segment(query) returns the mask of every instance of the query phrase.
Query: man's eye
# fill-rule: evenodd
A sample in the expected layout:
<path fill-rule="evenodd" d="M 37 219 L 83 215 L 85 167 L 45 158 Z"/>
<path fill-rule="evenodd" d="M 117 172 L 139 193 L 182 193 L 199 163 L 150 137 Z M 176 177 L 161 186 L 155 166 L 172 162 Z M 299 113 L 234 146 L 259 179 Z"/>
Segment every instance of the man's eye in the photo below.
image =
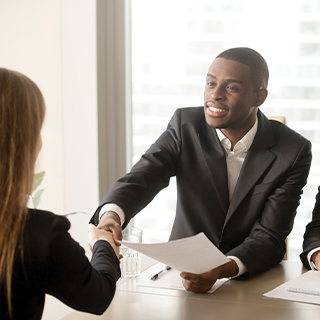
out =
<path fill-rule="evenodd" d="M 212 82 L 207 82 L 207 85 L 210 86 L 214 86 L 214 83 Z"/>
<path fill-rule="evenodd" d="M 237 87 L 231 86 L 227 86 L 227 90 L 232 91 L 237 91 Z"/>

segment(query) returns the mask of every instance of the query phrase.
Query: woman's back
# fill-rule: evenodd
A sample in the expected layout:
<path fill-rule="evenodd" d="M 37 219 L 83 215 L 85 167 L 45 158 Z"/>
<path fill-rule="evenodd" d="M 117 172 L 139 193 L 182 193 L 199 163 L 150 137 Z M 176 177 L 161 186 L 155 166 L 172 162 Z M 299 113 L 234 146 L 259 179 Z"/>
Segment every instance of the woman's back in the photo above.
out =
<path fill-rule="evenodd" d="M 41 319 L 44 305 L 45 293 L 51 294 L 71 307 L 81 311 L 100 314 L 105 310 L 112 300 L 115 290 L 115 284 L 120 275 L 119 263 L 116 255 L 108 242 L 99 240 L 94 247 L 92 263 L 93 268 L 85 255 L 82 247 L 70 237 L 68 231 L 70 224 L 67 219 L 49 212 L 37 210 L 29 210 L 24 236 L 23 261 L 21 259 L 20 249 L 16 253 L 12 281 L 12 299 L 14 319 Z M 1 292 L 0 307 L 0 319 L 9 319 L 7 305 L 4 301 L 4 296 Z M 99 255 L 98 252 L 104 253 Z"/>
<path fill-rule="evenodd" d="M 44 211 L 27 209 L 27 195 L 31 194 L 34 176 L 35 163 L 42 146 L 41 130 L 45 115 L 45 103 L 41 92 L 36 84 L 23 74 L 0 67 L 0 208 L 0 219 L 1 223 L 0 242 L 0 319 L 40 319 L 44 305 L 45 293 L 53 295 L 71 307 L 83 311 L 100 314 L 104 311 L 111 301 L 115 291 L 116 281 L 120 275 L 119 260 L 119 249 L 114 242 L 111 232 L 107 232 L 90 225 L 89 230 L 90 247 L 92 248 L 92 260 L 91 265 L 86 257 L 83 249 L 70 236 L 68 232 L 70 224 L 66 218 Z"/>

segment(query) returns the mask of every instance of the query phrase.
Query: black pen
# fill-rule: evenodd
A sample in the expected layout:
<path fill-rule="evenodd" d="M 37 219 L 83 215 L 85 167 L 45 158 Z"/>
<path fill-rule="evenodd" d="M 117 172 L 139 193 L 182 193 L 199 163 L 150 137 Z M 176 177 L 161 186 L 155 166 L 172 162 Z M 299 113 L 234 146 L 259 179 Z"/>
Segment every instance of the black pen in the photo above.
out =
<path fill-rule="evenodd" d="M 157 273 L 153 276 L 152 276 L 150 280 L 156 280 L 159 276 L 161 273 L 171 270 L 171 267 L 170 266 L 166 266 L 165 268 Z"/>

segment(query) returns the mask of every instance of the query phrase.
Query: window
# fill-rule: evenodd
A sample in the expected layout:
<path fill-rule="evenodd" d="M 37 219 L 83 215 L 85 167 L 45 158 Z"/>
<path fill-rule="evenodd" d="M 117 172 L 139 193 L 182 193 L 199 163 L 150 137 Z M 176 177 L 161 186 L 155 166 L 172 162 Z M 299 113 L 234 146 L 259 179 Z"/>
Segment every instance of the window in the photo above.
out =
<path fill-rule="evenodd" d="M 231 1 L 227 0 L 200 0 L 196 1 L 164 0 L 159 2 L 146 0 L 134 0 L 132 4 L 132 77 L 133 163 L 137 160 L 165 129 L 169 120 L 177 107 L 203 105 L 203 92 L 205 81 L 205 75 L 209 66 L 217 54 L 226 49 L 239 46 L 251 47 L 261 53 L 268 63 L 270 73 L 269 96 L 260 109 L 267 115 L 284 115 L 287 119 L 289 127 L 297 131 L 310 140 L 313 145 L 313 162 L 308 182 L 303 194 L 293 230 L 289 239 L 289 259 L 297 259 L 301 249 L 303 233 L 306 225 L 310 220 L 318 185 L 320 184 L 320 33 L 320 1 L 290 0 L 264 2 L 262 9 L 261 2 L 254 0 Z M 174 178 L 169 187 L 159 194 L 150 205 L 136 216 L 135 225 L 144 228 L 144 241 L 164 241 L 168 239 L 175 214 L 176 189 Z"/>

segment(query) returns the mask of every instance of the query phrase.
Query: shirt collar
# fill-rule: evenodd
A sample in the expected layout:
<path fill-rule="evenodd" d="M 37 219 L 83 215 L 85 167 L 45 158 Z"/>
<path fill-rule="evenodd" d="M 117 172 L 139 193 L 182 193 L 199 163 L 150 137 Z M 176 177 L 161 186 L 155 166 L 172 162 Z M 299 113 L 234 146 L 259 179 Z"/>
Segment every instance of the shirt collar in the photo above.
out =
<path fill-rule="evenodd" d="M 258 127 L 258 119 L 256 116 L 256 120 L 254 124 L 250 130 L 238 141 L 234 147 L 235 150 L 237 145 L 243 145 L 244 152 L 247 152 L 251 146 L 257 131 Z M 220 129 L 216 129 L 217 134 L 220 141 L 222 145 L 226 148 L 231 149 L 231 143 L 229 139 L 222 133 Z"/>

